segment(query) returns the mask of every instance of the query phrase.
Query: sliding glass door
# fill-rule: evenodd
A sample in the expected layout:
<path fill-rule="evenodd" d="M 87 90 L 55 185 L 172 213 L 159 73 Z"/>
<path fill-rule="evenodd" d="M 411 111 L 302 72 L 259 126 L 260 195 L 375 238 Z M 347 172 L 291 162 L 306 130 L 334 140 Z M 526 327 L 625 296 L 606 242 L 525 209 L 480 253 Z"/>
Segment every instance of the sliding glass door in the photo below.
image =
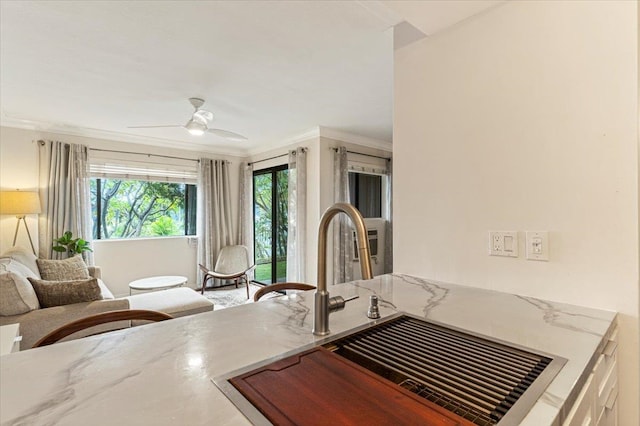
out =
<path fill-rule="evenodd" d="M 261 283 L 266 284 L 286 281 L 287 238 L 288 222 L 288 172 L 287 165 L 256 171 L 253 176 L 254 182 L 254 249 L 256 266 L 255 275 L 255 280 Z"/>

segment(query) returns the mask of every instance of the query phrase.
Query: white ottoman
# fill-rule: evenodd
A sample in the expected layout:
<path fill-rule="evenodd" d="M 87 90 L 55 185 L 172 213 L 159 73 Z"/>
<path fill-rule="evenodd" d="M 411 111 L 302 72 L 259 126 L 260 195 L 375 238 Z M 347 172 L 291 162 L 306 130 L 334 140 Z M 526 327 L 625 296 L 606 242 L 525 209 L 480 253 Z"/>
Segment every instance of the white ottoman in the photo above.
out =
<path fill-rule="evenodd" d="M 193 289 L 185 287 L 171 289 L 153 292 L 138 294 L 126 297 L 129 302 L 129 309 L 141 309 L 158 311 L 166 313 L 174 317 L 174 318 L 206 312 L 213 310 L 214 306 L 213 302 L 197 293 Z M 135 320 L 131 325 L 138 325 L 146 323 L 146 321 L 136 322 Z"/>

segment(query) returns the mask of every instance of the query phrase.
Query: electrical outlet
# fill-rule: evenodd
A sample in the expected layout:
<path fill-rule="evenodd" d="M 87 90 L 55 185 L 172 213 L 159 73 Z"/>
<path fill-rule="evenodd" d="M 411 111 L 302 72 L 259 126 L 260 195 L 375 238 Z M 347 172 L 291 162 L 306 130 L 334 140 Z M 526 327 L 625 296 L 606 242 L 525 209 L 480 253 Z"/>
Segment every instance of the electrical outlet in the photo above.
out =
<path fill-rule="evenodd" d="M 489 255 L 495 256 L 518 257 L 518 237 L 516 231 L 489 231 L 489 240 L 490 246 Z"/>
<path fill-rule="evenodd" d="M 526 257 L 528 260 L 549 261 L 549 240 L 548 231 L 526 231 Z"/>

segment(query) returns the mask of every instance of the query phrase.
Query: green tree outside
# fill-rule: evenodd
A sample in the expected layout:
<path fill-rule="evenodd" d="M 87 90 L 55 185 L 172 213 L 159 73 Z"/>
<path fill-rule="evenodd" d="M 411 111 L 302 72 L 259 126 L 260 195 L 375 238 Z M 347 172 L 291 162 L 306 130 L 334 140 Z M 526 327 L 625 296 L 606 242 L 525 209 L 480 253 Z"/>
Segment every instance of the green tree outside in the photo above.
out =
<path fill-rule="evenodd" d="M 100 179 L 101 194 L 98 194 L 98 179 L 91 179 L 91 187 L 92 209 L 94 216 L 93 233 L 95 238 L 109 239 L 114 238 L 128 238 L 162 236 L 185 235 L 185 185 L 176 183 L 139 181 L 135 180 Z M 99 213 L 97 206 L 98 195 L 101 199 L 101 207 Z"/>

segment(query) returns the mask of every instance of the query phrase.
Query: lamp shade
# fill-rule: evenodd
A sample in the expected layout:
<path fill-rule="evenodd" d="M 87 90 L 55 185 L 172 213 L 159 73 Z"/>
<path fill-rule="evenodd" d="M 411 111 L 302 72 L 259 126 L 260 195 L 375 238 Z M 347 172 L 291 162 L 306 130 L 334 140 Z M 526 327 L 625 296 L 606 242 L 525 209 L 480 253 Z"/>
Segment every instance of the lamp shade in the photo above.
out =
<path fill-rule="evenodd" d="M 13 215 L 37 214 L 41 212 L 41 206 L 38 192 L 22 191 L 0 191 L 0 214 Z"/>

